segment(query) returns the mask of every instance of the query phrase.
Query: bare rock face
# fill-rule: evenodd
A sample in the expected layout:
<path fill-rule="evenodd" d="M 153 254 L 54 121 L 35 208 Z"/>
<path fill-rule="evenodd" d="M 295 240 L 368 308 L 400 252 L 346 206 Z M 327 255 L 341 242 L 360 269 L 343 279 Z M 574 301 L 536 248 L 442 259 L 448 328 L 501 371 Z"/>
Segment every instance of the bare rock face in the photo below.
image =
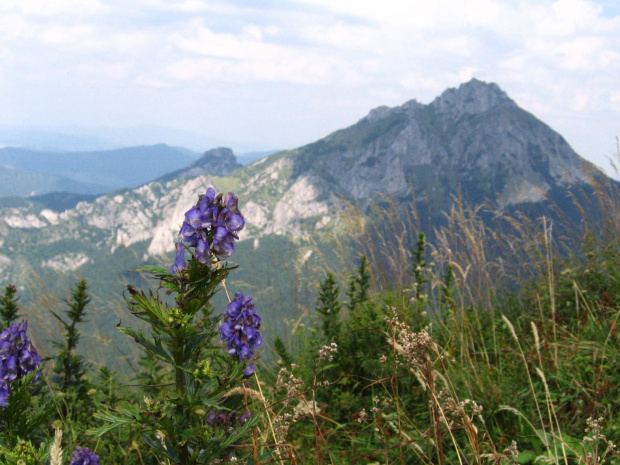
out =
<path fill-rule="evenodd" d="M 434 100 L 431 105 L 440 113 L 457 117 L 464 115 L 479 115 L 497 106 L 504 105 L 515 106 L 515 103 L 496 84 L 492 83 L 488 84 L 473 78 L 471 81 L 466 84 L 461 85 L 458 89 L 452 88 L 447 90 Z"/>
<path fill-rule="evenodd" d="M 396 108 L 380 107 L 351 127 L 334 133 L 322 140 L 297 150 L 295 171 L 299 176 L 312 172 L 331 183 L 332 191 L 350 199 L 365 200 L 383 194 L 420 199 L 432 197 L 446 199 L 460 191 L 471 201 L 477 203 L 500 198 L 500 204 L 514 204 L 542 199 L 550 189 L 586 182 L 589 174 L 598 170 L 575 153 L 562 137 L 532 115 L 520 108 L 494 83 L 489 84 L 475 79 L 455 89 L 448 89 L 427 106 L 413 100 Z"/>

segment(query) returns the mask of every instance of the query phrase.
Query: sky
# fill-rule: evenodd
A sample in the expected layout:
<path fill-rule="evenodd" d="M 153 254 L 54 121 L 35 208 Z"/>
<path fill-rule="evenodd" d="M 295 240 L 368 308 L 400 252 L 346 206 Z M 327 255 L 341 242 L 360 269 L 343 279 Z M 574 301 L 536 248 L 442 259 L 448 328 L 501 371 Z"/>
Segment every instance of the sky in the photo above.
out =
<path fill-rule="evenodd" d="M 0 0 L 0 126 L 49 128 L 70 131 L 135 128 L 156 142 L 166 142 L 167 128 L 204 136 L 205 143 L 223 144 L 242 151 L 292 148 L 307 144 L 358 121 L 378 105 L 398 106 L 411 99 L 427 104 L 446 89 L 475 78 L 498 84 L 516 103 L 561 133 L 579 154 L 606 169 L 620 135 L 620 0 L 259 0 Z M 189 147 L 202 151 L 212 147 Z"/>

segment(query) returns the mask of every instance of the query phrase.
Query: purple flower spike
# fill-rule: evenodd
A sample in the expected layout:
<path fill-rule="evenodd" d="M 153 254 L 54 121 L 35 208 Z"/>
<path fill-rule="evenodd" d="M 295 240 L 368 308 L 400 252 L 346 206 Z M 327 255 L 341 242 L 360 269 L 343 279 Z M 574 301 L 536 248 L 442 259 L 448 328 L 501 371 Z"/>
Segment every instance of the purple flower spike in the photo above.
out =
<path fill-rule="evenodd" d="M 91 452 L 88 447 L 84 448 L 77 446 L 71 455 L 71 460 L 70 465 L 100 465 L 99 456 Z"/>
<path fill-rule="evenodd" d="M 234 241 L 239 239 L 237 233 L 245 227 L 245 220 L 238 208 L 238 198 L 230 191 L 223 199 L 221 194 L 217 194 L 214 188 L 210 187 L 205 194 L 199 196 L 197 204 L 187 211 L 179 235 L 185 246 L 191 248 L 195 248 L 194 255 L 199 262 L 205 264 L 210 264 L 214 255 L 218 258 L 229 258 L 234 251 Z M 172 274 L 179 271 L 179 249 L 177 246 L 177 259 L 171 269 Z"/>
<path fill-rule="evenodd" d="M 10 383 L 36 370 L 40 365 L 42 359 L 26 334 L 27 328 L 27 320 L 24 320 L 20 323 L 13 323 L 6 329 L 0 333 L 0 406 L 4 407 L 8 405 L 9 398 L 11 391 Z M 39 371 L 35 376 L 36 381 L 39 377 Z"/>
<path fill-rule="evenodd" d="M 249 361 L 254 355 L 256 350 L 262 343 L 262 338 L 259 331 L 260 327 L 261 319 L 256 313 L 251 296 L 245 296 L 238 291 L 224 314 L 224 320 L 220 328 L 220 334 L 222 341 L 227 342 L 227 349 L 230 355 L 237 357 L 241 361 Z M 249 376 L 254 373 L 255 365 L 252 361 L 244 370 L 244 375 Z"/>

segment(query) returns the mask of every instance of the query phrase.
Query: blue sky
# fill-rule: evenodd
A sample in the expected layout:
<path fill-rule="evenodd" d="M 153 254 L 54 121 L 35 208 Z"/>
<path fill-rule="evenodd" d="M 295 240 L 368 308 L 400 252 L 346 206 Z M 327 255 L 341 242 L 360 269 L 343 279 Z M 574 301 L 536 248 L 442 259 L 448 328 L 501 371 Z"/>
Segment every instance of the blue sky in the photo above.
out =
<path fill-rule="evenodd" d="M 447 88 L 475 78 L 498 83 L 518 104 L 558 130 L 581 155 L 606 168 L 620 132 L 620 2 L 576 0 L 381 0 L 218 1 L 188 0 L 0 0 L 0 125 L 58 128 L 82 128 L 151 126 L 176 128 L 200 134 L 238 150 L 297 147 L 355 122 L 379 105 L 397 106 L 413 98 L 426 104 Z M 152 143 L 164 132 L 151 131 Z"/>

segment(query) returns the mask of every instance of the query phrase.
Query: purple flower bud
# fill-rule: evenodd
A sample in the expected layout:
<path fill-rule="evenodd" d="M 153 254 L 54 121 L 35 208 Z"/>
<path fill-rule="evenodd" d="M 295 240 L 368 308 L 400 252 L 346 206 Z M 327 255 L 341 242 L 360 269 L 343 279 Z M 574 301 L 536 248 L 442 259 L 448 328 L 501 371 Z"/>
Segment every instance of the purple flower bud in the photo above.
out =
<path fill-rule="evenodd" d="M 242 426 L 243 425 L 248 421 L 251 416 L 252 415 L 250 411 L 245 411 L 239 418 L 239 422 Z"/>
<path fill-rule="evenodd" d="M 187 264 L 184 257 L 185 249 L 185 245 L 181 242 L 177 242 L 176 245 L 177 252 L 176 257 L 174 264 L 170 268 L 170 273 L 175 274 L 187 267 Z"/>
<path fill-rule="evenodd" d="M 100 465 L 99 456 L 91 452 L 89 448 L 84 448 L 77 446 L 71 455 L 71 460 L 70 465 Z"/>

